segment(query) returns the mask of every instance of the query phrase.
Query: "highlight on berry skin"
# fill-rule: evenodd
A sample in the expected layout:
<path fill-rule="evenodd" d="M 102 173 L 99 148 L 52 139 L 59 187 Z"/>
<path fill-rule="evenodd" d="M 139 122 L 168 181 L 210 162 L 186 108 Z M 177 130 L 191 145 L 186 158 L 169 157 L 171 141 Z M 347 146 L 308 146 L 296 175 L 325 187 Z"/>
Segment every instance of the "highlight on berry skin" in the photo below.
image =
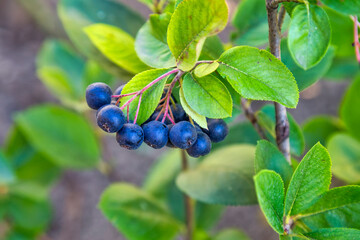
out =
<path fill-rule="evenodd" d="M 224 120 L 220 119 L 207 119 L 207 128 L 201 128 L 185 111 L 183 107 L 173 95 L 172 90 L 176 82 L 174 82 L 164 89 L 161 99 L 151 116 L 140 126 L 137 121 L 141 104 L 141 96 L 153 86 L 147 87 L 133 94 L 122 94 L 125 85 L 119 86 L 113 93 L 110 87 L 103 83 L 94 83 L 88 86 L 86 93 L 86 99 L 88 106 L 92 109 L 96 110 L 96 120 L 99 128 L 108 133 L 116 133 L 116 140 L 121 147 L 130 150 L 136 150 L 144 143 L 150 147 L 156 149 L 160 149 L 165 147 L 183 149 L 192 157 L 197 158 L 209 154 L 212 147 L 212 143 L 217 143 L 223 141 L 229 133 L 228 127 Z M 135 117 L 131 119 L 129 111 L 129 104 L 136 99 L 139 99 Z M 131 99 L 123 104 L 123 98 L 131 96 Z M 172 71 L 174 74 L 178 71 Z"/>

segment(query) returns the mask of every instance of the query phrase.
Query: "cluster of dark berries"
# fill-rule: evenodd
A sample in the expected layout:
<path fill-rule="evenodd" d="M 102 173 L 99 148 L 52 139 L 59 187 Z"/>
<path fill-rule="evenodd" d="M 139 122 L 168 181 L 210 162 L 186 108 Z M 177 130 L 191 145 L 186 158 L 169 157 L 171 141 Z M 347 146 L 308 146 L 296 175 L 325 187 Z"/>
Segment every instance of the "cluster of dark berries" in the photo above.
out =
<path fill-rule="evenodd" d="M 127 122 L 126 117 L 121 109 L 116 105 L 111 103 L 112 99 L 112 92 L 109 86 L 103 83 L 94 83 L 89 85 L 86 91 L 86 99 L 90 108 L 97 110 L 96 116 L 98 126 L 105 131 L 109 133 L 116 133 L 116 139 L 120 146 L 130 150 L 134 150 L 140 147 L 143 142 L 155 149 L 159 149 L 165 146 L 176 148 L 185 149 L 190 156 L 197 157 L 206 155 L 211 151 L 212 142 L 219 142 L 225 139 L 228 133 L 228 128 L 226 124 L 223 120 L 211 119 L 208 120 L 208 129 L 203 129 L 196 125 L 191 124 L 188 117 L 180 104 L 175 104 L 171 105 L 171 110 L 175 125 L 168 119 L 162 123 L 163 113 L 157 109 L 148 120 L 141 126 L 133 123 Z M 120 95 L 123 87 L 122 85 L 115 91 L 114 95 Z"/>

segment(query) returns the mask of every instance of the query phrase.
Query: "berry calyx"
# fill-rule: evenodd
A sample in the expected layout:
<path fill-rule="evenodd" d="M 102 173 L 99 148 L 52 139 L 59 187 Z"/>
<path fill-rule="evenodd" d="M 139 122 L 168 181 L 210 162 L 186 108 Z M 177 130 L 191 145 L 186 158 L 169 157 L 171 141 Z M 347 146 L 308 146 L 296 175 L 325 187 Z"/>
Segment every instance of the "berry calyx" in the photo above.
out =
<path fill-rule="evenodd" d="M 91 84 L 87 87 L 86 92 L 86 100 L 89 107 L 95 110 L 97 110 L 101 107 L 103 106 L 111 103 L 112 90 L 111 89 L 107 84 L 99 82 Z"/>
<path fill-rule="evenodd" d="M 97 116 L 97 122 L 98 126 L 106 132 L 111 133 L 117 132 L 118 131 L 122 128 L 126 121 L 123 113 L 120 108 L 114 105 L 109 104 L 101 109 L 98 113 Z"/>
<path fill-rule="evenodd" d="M 191 156 L 197 158 L 201 156 L 204 156 L 210 153 L 212 147 L 210 138 L 204 133 L 202 132 L 198 132 L 197 139 L 196 141 L 191 147 L 187 149 L 187 153 Z"/>
<path fill-rule="evenodd" d="M 144 140 L 146 144 L 155 149 L 159 149 L 163 147 L 167 144 L 169 135 L 168 129 L 166 125 L 165 124 L 158 121 L 152 121 L 148 123 L 143 125 L 144 136 Z"/>
<path fill-rule="evenodd" d="M 224 120 L 220 119 L 212 119 L 208 120 L 208 130 L 204 130 L 204 131 L 210 138 L 212 142 L 217 143 L 222 141 L 225 139 L 229 132 L 228 127 Z"/>
<path fill-rule="evenodd" d="M 127 123 L 123 125 L 123 126 L 116 134 L 116 140 L 119 144 L 120 146 L 125 148 L 129 150 L 135 150 L 139 148 L 143 142 L 144 140 L 144 134 L 143 130 L 139 125 L 131 123 Z"/>
<path fill-rule="evenodd" d="M 169 138 L 172 144 L 177 147 L 181 149 L 187 149 L 192 146 L 195 142 L 197 138 L 197 132 L 194 126 L 189 122 L 185 121 L 181 121 L 173 126 L 170 131 L 169 136 Z"/>

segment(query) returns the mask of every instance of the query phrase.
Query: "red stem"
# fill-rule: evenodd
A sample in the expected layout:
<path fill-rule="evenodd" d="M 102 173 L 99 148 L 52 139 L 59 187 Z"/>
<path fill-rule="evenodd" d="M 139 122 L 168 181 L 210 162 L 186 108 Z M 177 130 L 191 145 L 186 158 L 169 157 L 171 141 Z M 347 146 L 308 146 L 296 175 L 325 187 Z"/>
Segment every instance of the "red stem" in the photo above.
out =
<path fill-rule="evenodd" d="M 136 92 L 127 94 L 119 95 L 113 95 L 110 97 L 115 98 L 121 98 L 134 95 L 138 93 Z"/>
<path fill-rule="evenodd" d="M 127 122 L 129 122 L 129 104 L 127 107 Z"/>
<path fill-rule="evenodd" d="M 358 26 L 359 28 L 358 24 L 358 20 L 357 16 L 355 16 L 353 17 L 354 25 L 354 41 L 355 41 L 354 43 L 357 61 L 360 63 L 360 48 L 359 37 Z"/>
<path fill-rule="evenodd" d="M 177 69 L 175 69 L 173 70 L 168 72 L 162 75 L 156 79 L 154 80 L 142 89 L 140 90 L 129 100 L 120 108 L 122 110 L 133 101 L 140 95 L 150 88 L 158 82 L 171 75 L 172 74 L 177 73 L 181 70 Z"/>
<path fill-rule="evenodd" d="M 134 120 L 134 124 L 136 124 L 136 123 L 138 116 L 140 108 L 142 96 L 142 94 L 140 94 L 139 97 L 138 105 L 136 113 Z"/>

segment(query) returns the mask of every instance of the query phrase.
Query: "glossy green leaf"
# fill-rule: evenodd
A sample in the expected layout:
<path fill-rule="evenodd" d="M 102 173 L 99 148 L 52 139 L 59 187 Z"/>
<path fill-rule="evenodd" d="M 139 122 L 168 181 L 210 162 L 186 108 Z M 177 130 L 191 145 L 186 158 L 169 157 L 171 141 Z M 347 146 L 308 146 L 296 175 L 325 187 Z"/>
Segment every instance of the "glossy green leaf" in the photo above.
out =
<path fill-rule="evenodd" d="M 341 0 L 336 1 L 332 0 L 321 0 L 321 2 L 337 11 L 347 15 L 359 15 L 360 13 L 360 2 L 357 0 Z"/>
<path fill-rule="evenodd" d="M 286 187 L 290 181 L 293 171 L 292 167 L 287 161 L 282 153 L 278 149 L 275 145 L 265 140 L 260 140 L 257 145 L 255 156 L 255 173 L 259 173 L 262 170 L 270 170 L 274 171 L 280 175 Z"/>
<path fill-rule="evenodd" d="M 225 0 L 187 0 L 178 5 L 171 19 L 168 30 L 168 43 L 171 51 L 175 58 L 179 68 L 185 71 L 191 70 L 200 56 L 201 50 L 207 37 L 215 35 L 224 29 L 227 23 L 228 13 L 228 9 Z"/>
<path fill-rule="evenodd" d="M 151 169 L 145 181 L 143 188 L 153 196 L 162 201 L 168 206 L 173 216 L 185 223 L 184 204 L 183 205 L 184 195 L 178 188 L 175 183 L 176 177 L 181 171 L 181 150 L 174 150 L 168 151 L 158 159 Z M 196 225 L 197 229 L 208 229 L 212 227 L 220 217 L 223 211 L 223 207 L 222 206 L 206 204 L 201 202 L 196 203 L 195 211 Z M 199 160 L 189 157 L 188 161 L 193 168 Z"/>
<path fill-rule="evenodd" d="M 304 239 L 308 240 L 310 239 L 306 237 L 301 234 L 293 234 L 289 235 L 280 235 L 279 238 L 281 240 L 304 240 Z"/>
<path fill-rule="evenodd" d="M 296 217 L 305 223 L 310 229 L 314 231 L 320 228 L 346 227 L 353 228 L 360 228 L 360 217 L 358 213 L 360 210 L 360 186 L 346 186 L 342 187 L 334 188 L 323 194 L 314 200 L 314 202 L 311 207 Z"/>
<path fill-rule="evenodd" d="M 308 5 L 300 4 L 293 10 L 291 23 L 290 25 L 288 42 L 290 51 L 294 59 L 300 67 L 306 70 L 311 68 L 318 64 L 325 55 L 330 43 L 331 35 L 331 28 L 329 19 L 326 13 L 321 7 L 314 5 Z"/>
<path fill-rule="evenodd" d="M 200 78 L 208 75 L 214 72 L 218 68 L 219 64 L 218 62 L 215 62 L 211 63 L 204 63 L 200 64 L 195 68 L 194 73 L 196 77 Z"/>
<path fill-rule="evenodd" d="M 222 77 L 226 78 L 236 91 L 242 96 L 248 99 L 276 101 L 288 107 L 293 108 L 297 106 L 299 95 L 296 83 L 291 73 L 282 62 L 266 51 L 251 47 L 243 46 L 229 49 L 220 57 L 219 61 L 220 65 L 218 70 Z"/>
<path fill-rule="evenodd" d="M 37 73 L 39 77 L 51 92 L 62 101 L 71 100 L 80 100 L 84 95 L 84 88 L 82 80 L 82 75 L 84 68 L 84 60 L 69 46 L 65 43 L 54 40 L 49 40 L 44 43 L 37 57 Z"/>
<path fill-rule="evenodd" d="M 328 145 L 327 145 L 330 155 L 332 159 L 332 170 L 334 175 L 339 178 L 349 183 L 360 183 L 360 142 L 353 138 L 347 134 L 338 133 L 331 137 L 328 141 Z"/>
<path fill-rule="evenodd" d="M 308 152 L 298 166 L 295 171 L 290 182 L 286 195 L 285 204 L 285 214 L 288 216 L 296 215 L 307 209 L 311 205 L 313 200 L 318 196 L 327 191 L 330 185 L 331 177 L 331 170 L 330 172 L 331 162 L 330 157 L 326 149 L 319 143 L 312 148 Z"/>
<path fill-rule="evenodd" d="M 28 141 L 40 152 L 44 154 L 56 164 L 62 167 L 83 168 L 94 167 L 98 163 L 100 156 L 100 151 L 98 142 L 92 128 L 84 118 L 75 113 L 53 105 L 44 105 L 29 109 L 16 115 L 15 121 Z"/>
<path fill-rule="evenodd" d="M 152 67 L 157 68 L 167 68 L 175 66 L 176 64 L 175 58 L 172 54 L 167 43 L 167 31 L 168 25 L 170 21 L 171 15 L 170 13 L 165 13 L 161 15 L 155 14 L 150 15 L 150 18 L 147 22 L 139 31 L 136 37 L 135 49 L 139 57 L 143 62 Z"/>
<path fill-rule="evenodd" d="M 281 50 L 282 62 L 287 66 L 294 76 L 297 83 L 300 91 L 302 91 L 310 86 L 319 80 L 327 73 L 331 66 L 335 53 L 335 48 L 330 47 L 327 52 L 323 59 L 314 67 L 310 69 L 306 70 L 303 69 L 297 65 L 291 56 L 290 52 L 287 45 L 287 40 L 283 39 L 281 43 Z"/>
<path fill-rule="evenodd" d="M 182 86 L 185 98 L 190 107 L 200 114 L 206 117 L 211 118 L 226 118 L 232 116 L 232 100 L 231 96 L 229 92 L 223 83 L 213 75 L 208 75 L 199 79 L 191 74 L 186 74 L 183 80 Z"/>
<path fill-rule="evenodd" d="M 183 173 L 178 177 L 177 182 L 178 187 L 192 198 L 207 203 L 225 205 L 246 205 L 256 203 L 256 198 L 252 176 L 254 175 L 254 161 L 255 147 L 250 145 L 232 145 L 213 152 L 205 158 L 199 166 Z"/>
<path fill-rule="evenodd" d="M 348 89 L 343 100 L 342 105 L 340 111 L 341 118 L 344 122 L 346 126 L 346 127 L 349 131 L 349 133 L 359 140 L 360 140 L 360 127 L 359 123 L 360 115 L 360 108 L 353 106 L 359 106 L 360 102 L 360 97 L 359 93 L 360 85 L 360 76 L 358 76 L 353 82 Z"/>
<path fill-rule="evenodd" d="M 242 122 L 241 122 L 229 127 L 229 133 L 225 140 L 219 143 L 213 144 L 212 148 L 213 150 L 234 144 L 247 143 L 247 144 L 256 145 L 257 141 L 261 139 L 260 137 L 250 122 L 246 121 Z"/>
<path fill-rule="evenodd" d="M 3 184 L 8 184 L 14 182 L 15 178 L 15 175 L 11 165 L 10 165 L 8 161 L 2 153 L 0 151 L 0 185 Z"/>
<path fill-rule="evenodd" d="M 232 23 L 237 29 L 236 37 L 235 42 L 239 45 L 244 45 L 259 46 L 267 43 L 268 39 L 268 22 L 267 18 L 266 5 L 265 1 L 261 0 L 242 0 L 239 4 L 236 10 L 233 18 Z"/>
<path fill-rule="evenodd" d="M 304 150 L 305 146 L 305 142 L 304 137 L 302 131 L 300 127 L 293 117 L 288 113 L 288 117 L 290 129 L 289 137 L 290 139 L 290 147 L 291 153 L 297 156 L 301 156 Z M 266 136 L 274 143 L 276 143 L 275 136 L 275 107 L 272 105 L 265 105 L 261 110 L 261 111 L 257 113 L 258 120 L 260 125 L 270 133 Z"/>
<path fill-rule="evenodd" d="M 37 150 L 32 146 L 21 131 L 19 127 L 15 126 L 11 131 L 4 148 L 4 153 L 9 160 L 9 162 L 15 171 L 17 179 L 28 182 L 33 182 L 43 186 L 51 186 L 54 182 L 59 176 L 61 171 L 59 167 L 48 157 Z"/>
<path fill-rule="evenodd" d="M 108 58 L 122 68 L 131 73 L 135 74 L 149 69 L 139 58 L 135 50 L 135 41 L 133 37 L 124 31 L 119 28 L 115 27 L 111 25 L 101 24 L 95 24 L 89 26 L 84 29 L 94 45 Z"/>
<path fill-rule="evenodd" d="M 104 0 L 100 1 L 96 0 L 59 0 L 58 11 L 59 15 L 65 29 L 69 37 L 79 51 L 89 58 L 94 60 L 107 70 L 125 80 L 131 78 L 131 74 L 117 66 L 105 57 L 92 43 L 83 30 L 83 28 L 96 23 L 101 23 L 113 25 L 116 27 L 120 28 L 129 34 L 134 37 L 140 28 L 144 23 L 144 21 L 140 15 L 131 10 L 123 4 L 118 1 L 108 0 Z"/>
<path fill-rule="evenodd" d="M 158 82 L 150 88 L 143 93 L 141 101 L 141 106 L 139 112 L 137 123 L 141 124 L 147 120 L 152 114 L 155 110 L 160 100 L 166 83 L 167 77 Z M 152 69 L 138 74 L 127 83 L 122 91 L 122 94 L 127 94 L 136 92 L 141 90 L 153 81 L 169 71 L 170 70 L 164 69 Z M 130 103 L 130 118 L 134 119 L 138 106 L 139 98 L 138 96 L 135 100 Z M 121 102 L 121 105 L 123 105 L 134 96 L 130 96 L 128 97 L 124 97 Z M 126 107 L 123 111 L 126 112 Z"/>
<path fill-rule="evenodd" d="M 237 229 L 225 229 L 221 231 L 214 236 L 213 240 L 250 240 L 250 238 L 243 232 Z"/>
<path fill-rule="evenodd" d="M 187 115 L 193 120 L 201 127 L 207 129 L 207 121 L 205 116 L 201 115 L 198 113 L 193 109 L 191 107 L 187 101 L 184 94 L 183 88 L 180 88 L 179 92 L 180 100 L 182 106 Z"/>
<path fill-rule="evenodd" d="M 356 229 L 346 228 L 326 228 L 324 229 L 319 229 L 316 231 L 308 233 L 305 233 L 305 236 L 312 238 L 310 239 L 323 240 L 342 240 L 357 239 L 360 235 L 360 230 Z"/>
<path fill-rule="evenodd" d="M 282 180 L 280 175 L 273 171 L 265 170 L 261 170 L 254 178 L 256 192 L 259 204 L 262 210 L 262 211 L 271 227 L 278 233 L 280 234 L 284 232 L 283 227 L 284 203 L 285 193 L 283 180 Z"/>
<path fill-rule="evenodd" d="M 307 148 L 310 148 L 318 142 L 319 142 L 323 145 L 327 145 L 328 140 L 331 135 L 337 132 L 343 131 L 344 129 L 343 125 L 340 120 L 334 117 L 330 116 L 327 116 L 323 115 L 325 116 L 318 116 L 308 119 L 303 125 L 303 131 Z"/>
<path fill-rule="evenodd" d="M 182 225 L 169 214 L 168 210 L 163 207 L 163 205 L 150 195 L 131 185 L 123 183 L 117 183 L 119 184 L 114 184 L 107 188 L 101 197 L 99 205 L 100 209 L 107 219 L 129 240 L 146 240 L 151 239 L 166 240 L 174 238 L 177 233 L 181 230 Z"/>

